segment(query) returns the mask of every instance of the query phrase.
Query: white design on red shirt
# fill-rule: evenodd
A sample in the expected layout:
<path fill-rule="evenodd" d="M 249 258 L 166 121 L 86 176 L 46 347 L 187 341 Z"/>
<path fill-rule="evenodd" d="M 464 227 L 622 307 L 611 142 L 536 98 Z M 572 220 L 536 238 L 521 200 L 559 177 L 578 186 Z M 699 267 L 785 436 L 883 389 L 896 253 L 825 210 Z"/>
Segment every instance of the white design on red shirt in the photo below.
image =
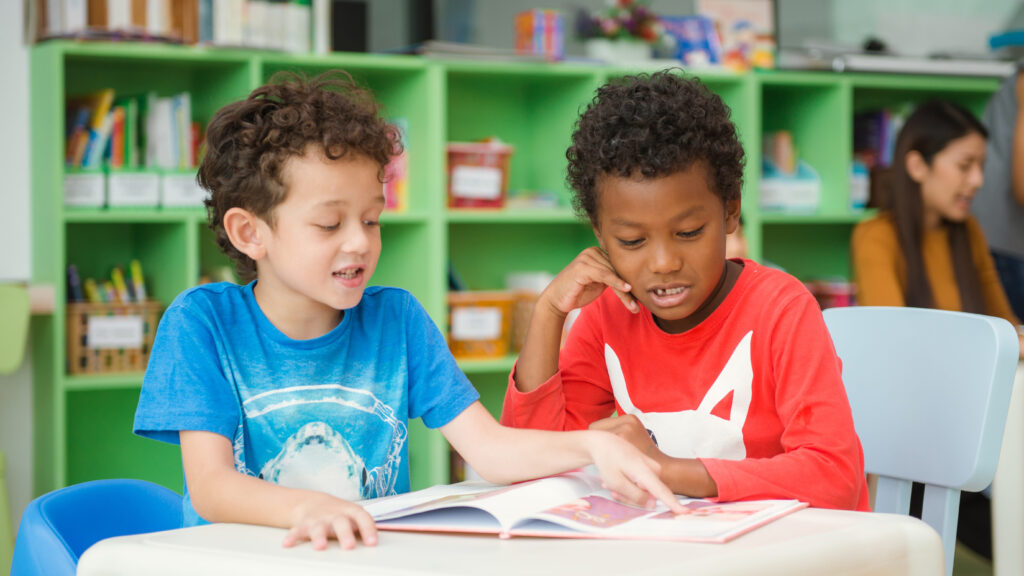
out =
<path fill-rule="evenodd" d="M 635 415 L 652 436 L 662 452 L 675 458 L 717 458 L 742 461 L 747 455 L 742 432 L 750 404 L 753 378 L 753 371 L 750 351 L 752 332 L 748 332 L 737 345 L 726 364 L 706 394 L 696 410 L 684 410 L 676 412 L 643 412 L 633 404 L 618 357 L 609 345 L 605 344 L 605 359 L 615 400 L 625 413 Z M 729 392 L 734 392 L 728 420 L 711 414 L 712 409 L 727 396 Z"/>

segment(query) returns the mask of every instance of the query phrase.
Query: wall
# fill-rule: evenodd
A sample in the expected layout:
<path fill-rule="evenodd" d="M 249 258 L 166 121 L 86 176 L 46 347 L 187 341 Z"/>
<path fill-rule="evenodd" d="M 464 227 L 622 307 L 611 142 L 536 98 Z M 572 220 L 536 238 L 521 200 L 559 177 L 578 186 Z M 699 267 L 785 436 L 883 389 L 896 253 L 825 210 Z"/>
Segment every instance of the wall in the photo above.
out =
<path fill-rule="evenodd" d="M 3 176 L 0 194 L 0 282 L 13 281 L 26 282 L 30 276 L 29 222 L 30 212 L 28 93 L 28 54 L 22 43 L 22 28 L 23 16 L 22 1 L 0 1 L 0 78 L 5 78 L 5 87 L 0 92 L 0 110 L 4 110 L 4 137 L 0 139 L 0 172 Z M 31 450 L 32 436 L 31 371 L 26 361 L 15 374 L 0 375 L 0 451 L 6 455 L 6 479 L 14 525 L 19 521 L 21 513 L 31 498 Z"/>
<path fill-rule="evenodd" d="M 1020 6 L 1019 0 L 986 0 L 982 2 L 968 2 L 961 0 L 858 0 L 857 2 L 833 1 L 835 42 L 858 46 L 869 33 L 884 40 L 893 51 L 908 55 L 926 55 L 937 52 L 978 54 L 988 52 L 988 37 L 1005 29 L 1011 18 Z"/>
<path fill-rule="evenodd" d="M 869 34 L 885 40 L 892 49 L 908 55 L 923 55 L 936 52 L 977 54 L 988 52 L 987 40 L 990 35 L 1002 31 L 1020 6 L 1019 0 L 986 0 L 982 2 L 965 2 L 961 0 L 859 0 L 855 2 L 844 0 L 776 0 L 779 6 L 779 40 L 787 46 L 797 46 L 807 39 L 820 40 L 858 47 Z M 605 0 L 519 0 L 508 2 L 492 2 L 484 0 L 437 0 L 438 33 L 445 30 L 442 20 L 452 14 L 470 13 L 467 41 L 490 46 L 511 48 L 514 44 L 513 18 L 517 12 L 532 8 L 548 8 L 562 10 L 569 16 L 569 26 L 577 6 L 595 11 L 605 6 Z M 691 14 L 698 0 L 652 0 L 649 6 L 659 14 Z M 567 54 L 582 54 L 582 48 L 569 29 L 567 36 Z"/>

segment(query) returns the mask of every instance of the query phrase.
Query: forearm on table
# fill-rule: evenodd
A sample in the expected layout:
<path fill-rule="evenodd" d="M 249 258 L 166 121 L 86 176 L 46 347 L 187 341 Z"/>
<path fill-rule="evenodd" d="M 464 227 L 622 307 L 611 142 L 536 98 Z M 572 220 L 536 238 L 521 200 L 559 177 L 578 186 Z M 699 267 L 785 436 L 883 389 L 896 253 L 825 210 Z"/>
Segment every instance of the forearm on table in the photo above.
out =
<path fill-rule="evenodd" d="M 550 308 L 540 300 L 532 316 L 516 366 L 516 371 L 513 377 L 518 390 L 522 392 L 534 391 L 558 371 L 561 338 L 566 316 Z"/>
<path fill-rule="evenodd" d="M 318 501 L 333 499 L 330 495 L 317 492 L 280 486 L 264 480 L 229 470 L 211 470 L 204 473 L 190 475 L 188 479 L 189 493 L 193 506 L 201 517 L 210 522 L 220 522 L 252 524 L 288 528 L 292 527 L 303 509 L 316 507 Z"/>
<path fill-rule="evenodd" d="M 479 403 L 475 404 L 441 430 L 455 449 L 475 471 L 488 481 L 502 484 L 551 475 L 591 464 L 593 443 L 599 441 L 598 435 L 604 433 L 591 431 L 556 432 L 528 429 L 515 429 L 499 425 Z"/>
<path fill-rule="evenodd" d="M 676 494 L 699 498 L 712 498 L 718 496 L 718 489 L 716 483 L 700 460 L 696 459 L 673 458 L 663 454 L 657 459 L 661 466 L 661 480 Z"/>

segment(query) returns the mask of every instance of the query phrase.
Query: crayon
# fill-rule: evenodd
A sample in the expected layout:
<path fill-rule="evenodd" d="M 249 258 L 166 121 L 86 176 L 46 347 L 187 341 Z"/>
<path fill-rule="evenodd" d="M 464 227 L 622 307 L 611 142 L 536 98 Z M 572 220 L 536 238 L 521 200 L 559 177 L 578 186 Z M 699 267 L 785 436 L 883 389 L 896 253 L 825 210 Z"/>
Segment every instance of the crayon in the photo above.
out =
<path fill-rule="evenodd" d="M 95 281 L 91 278 L 87 278 L 84 282 L 83 287 L 86 298 L 89 302 L 98 303 L 103 301 L 98 287 Z"/>
<path fill-rule="evenodd" d="M 81 282 L 76 266 L 72 264 L 67 267 L 68 299 L 73 302 L 80 302 L 85 300 L 82 289 Z"/>
<path fill-rule="evenodd" d="M 135 297 L 138 302 L 145 302 L 147 298 L 146 289 L 141 265 L 138 259 L 133 259 L 130 264 L 129 270 L 130 274 L 131 282 Z"/>
<path fill-rule="evenodd" d="M 120 267 L 114 267 L 111 273 L 112 284 L 116 292 L 117 298 L 120 302 L 125 303 L 131 302 L 132 298 L 125 283 L 123 272 Z"/>

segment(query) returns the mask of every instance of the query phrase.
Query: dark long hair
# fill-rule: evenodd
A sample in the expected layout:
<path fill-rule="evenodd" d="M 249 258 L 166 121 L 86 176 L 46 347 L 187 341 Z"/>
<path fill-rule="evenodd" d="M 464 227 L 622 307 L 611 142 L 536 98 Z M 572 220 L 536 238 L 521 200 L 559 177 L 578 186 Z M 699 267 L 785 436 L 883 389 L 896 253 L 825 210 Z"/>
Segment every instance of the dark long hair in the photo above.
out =
<path fill-rule="evenodd" d="M 936 155 L 952 141 L 973 133 L 988 138 L 987 130 L 971 112 L 959 105 L 945 101 L 930 101 L 920 105 L 907 119 L 897 138 L 887 193 L 883 201 L 883 208 L 888 208 L 893 218 L 906 265 L 906 288 L 905 299 L 908 306 L 930 308 L 935 306 L 932 289 L 925 268 L 922 253 L 924 211 L 920 184 L 912 179 L 906 168 L 906 159 L 909 152 L 917 151 L 930 167 Z M 943 221 L 948 229 L 948 236 L 956 281 L 960 292 L 962 311 L 984 314 L 984 303 L 980 284 L 972 256 L 965 222 Z"/>

